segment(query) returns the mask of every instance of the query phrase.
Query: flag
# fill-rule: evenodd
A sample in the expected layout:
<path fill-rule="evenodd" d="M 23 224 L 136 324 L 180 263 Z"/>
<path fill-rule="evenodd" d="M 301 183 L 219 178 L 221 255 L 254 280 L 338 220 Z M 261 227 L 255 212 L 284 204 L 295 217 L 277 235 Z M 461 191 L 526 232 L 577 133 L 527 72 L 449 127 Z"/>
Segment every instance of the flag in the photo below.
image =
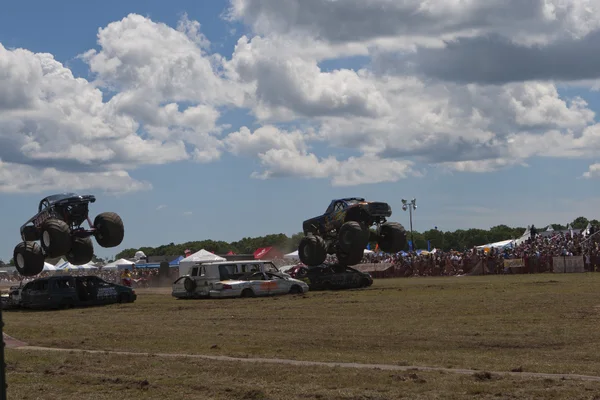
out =
<path fill-rule="evenodd" d="M 409 251 L 413 251 L 413 245 L 412 241 L 409 240 L 408 243 L 409 247 Z"/>
<path fill-rule="evenodd" d="M 431 247 L 430 244 L 431 246 L 430 240 L 428 240 L 427 243 L 427 251 L 431 251 Z"/>
<path fill-rule="evenodd" d="M 379 247 L 378 243 L 377 243 L 374 251 L 377 252 L 379 248 Z"/>
<path fill-rule="evenodd" d="M 369 250 L 371 250 L 371 248 L 370 243 L 368 243 L 366 248 Z"/>

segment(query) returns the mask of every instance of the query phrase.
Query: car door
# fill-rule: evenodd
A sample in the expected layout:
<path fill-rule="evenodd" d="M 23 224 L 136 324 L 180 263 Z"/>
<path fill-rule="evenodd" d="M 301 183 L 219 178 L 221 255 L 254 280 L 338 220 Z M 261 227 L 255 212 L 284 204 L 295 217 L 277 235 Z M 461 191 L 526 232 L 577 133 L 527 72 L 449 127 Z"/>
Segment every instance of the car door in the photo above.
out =
<path fill-rule="evenodd" d="M 24 285 L 21 291 L 21 304 L 28 306 L 35 304 L 39 296 L 40 281 L 33 281 Z"/>
<path fill-rule="evenodd" d="M 279 276 L 272 274 L 266 273 L 268 279 L 269 277 L 268 283 L 269 281 L 269 294 L 272 295 L 284 294 L 289 292 L 291 286 L 289 281 Z"/>
<path fill-rule="evenodd" d="M 271 284 L 269 280 L 263 272 L 255 272 L 249 279 L 250 285 L 255 295 L 262 296 L 268 296 L 270 292 L 270 286 Z"/>
<path fill-rule="evenodd" d="M 117 302 L 119 294 L 115 285 L 105 281 L 98 277 L 92 277 L 92 283 L 95 293 L 95 298 L 98 303 L 103 304 L 111 304 Z"/>

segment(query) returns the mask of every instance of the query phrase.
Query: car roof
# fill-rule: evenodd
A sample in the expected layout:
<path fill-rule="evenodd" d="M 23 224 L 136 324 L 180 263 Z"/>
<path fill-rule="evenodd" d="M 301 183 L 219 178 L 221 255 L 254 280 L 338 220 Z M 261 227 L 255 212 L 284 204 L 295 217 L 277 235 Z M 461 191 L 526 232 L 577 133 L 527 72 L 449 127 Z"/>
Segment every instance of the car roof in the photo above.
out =
<path fill-rule="evenodd" d="M 232 261 L 217 261 L 199 262 L 197 263 L 204 265 L 219 265 L 224 264 L 222 265 L 231 264 L 241 264 L 239 263 L 248 264 L 257 264 L 262 263 L 273 262 L 270 260 L 236 260 Z"/>
<path fill-rule="evenodd" d="M 61 279 L 82 278 L 89 278 L 91 277 L 101 279 L 103 279 L 95 275 L 54 275 L 56 276 L 52 276 L 37 278 L 32 280 L 32 281 L 26 283 L 34 282 L 45 281 Z"/>

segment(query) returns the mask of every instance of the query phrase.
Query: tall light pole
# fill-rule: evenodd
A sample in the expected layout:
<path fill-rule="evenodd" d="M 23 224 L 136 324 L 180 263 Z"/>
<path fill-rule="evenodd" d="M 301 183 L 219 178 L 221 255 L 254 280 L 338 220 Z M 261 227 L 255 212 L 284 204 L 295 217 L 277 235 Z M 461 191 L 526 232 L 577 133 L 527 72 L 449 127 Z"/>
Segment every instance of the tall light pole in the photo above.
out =
<path fill-rule="evenodd" d="M 415 249 L 415 245 L 413 232 L 412 215 L 413 210 L 417 208 L 416 202 L 416 198 L 413 198 L 410 202 L 405 199 L 402 199 L 402 208 L 404 211 L 409 210 L 410 226 L 411 237 L 412 247 L 411 245 L 413 252 Z"/>

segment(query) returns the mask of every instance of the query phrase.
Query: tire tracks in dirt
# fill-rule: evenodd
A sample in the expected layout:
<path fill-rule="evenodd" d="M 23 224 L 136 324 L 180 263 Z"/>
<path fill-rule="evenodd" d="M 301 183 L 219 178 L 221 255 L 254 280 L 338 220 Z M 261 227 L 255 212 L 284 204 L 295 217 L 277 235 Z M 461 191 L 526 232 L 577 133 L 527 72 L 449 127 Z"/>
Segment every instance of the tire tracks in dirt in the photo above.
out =
<path fill-rule="evenodd" d="M 409 372 L 438 372 L 467 375 L 486 373 L 493 375 L 541 379 L 573 380 L 600 382 L 600 376 L 573 374 L 539 373 L 533 372 L 494 371 L 452 368 L 417 366 L 405 366 L 389 364 L 376 364 L 310 361 L 274 358 L 243 357 L 174 353 L 156 353 L 121 351 L 94 350 L 88 349 L 77 349 L 31 346 L 4 334 L 4 340 L 6 347 L 20 351 L 76 353 L 149 357 L 200 359 L 216 361 L 276 364 L 281 364 L 302 367 L 321 367 L 363 369 Z"/>

